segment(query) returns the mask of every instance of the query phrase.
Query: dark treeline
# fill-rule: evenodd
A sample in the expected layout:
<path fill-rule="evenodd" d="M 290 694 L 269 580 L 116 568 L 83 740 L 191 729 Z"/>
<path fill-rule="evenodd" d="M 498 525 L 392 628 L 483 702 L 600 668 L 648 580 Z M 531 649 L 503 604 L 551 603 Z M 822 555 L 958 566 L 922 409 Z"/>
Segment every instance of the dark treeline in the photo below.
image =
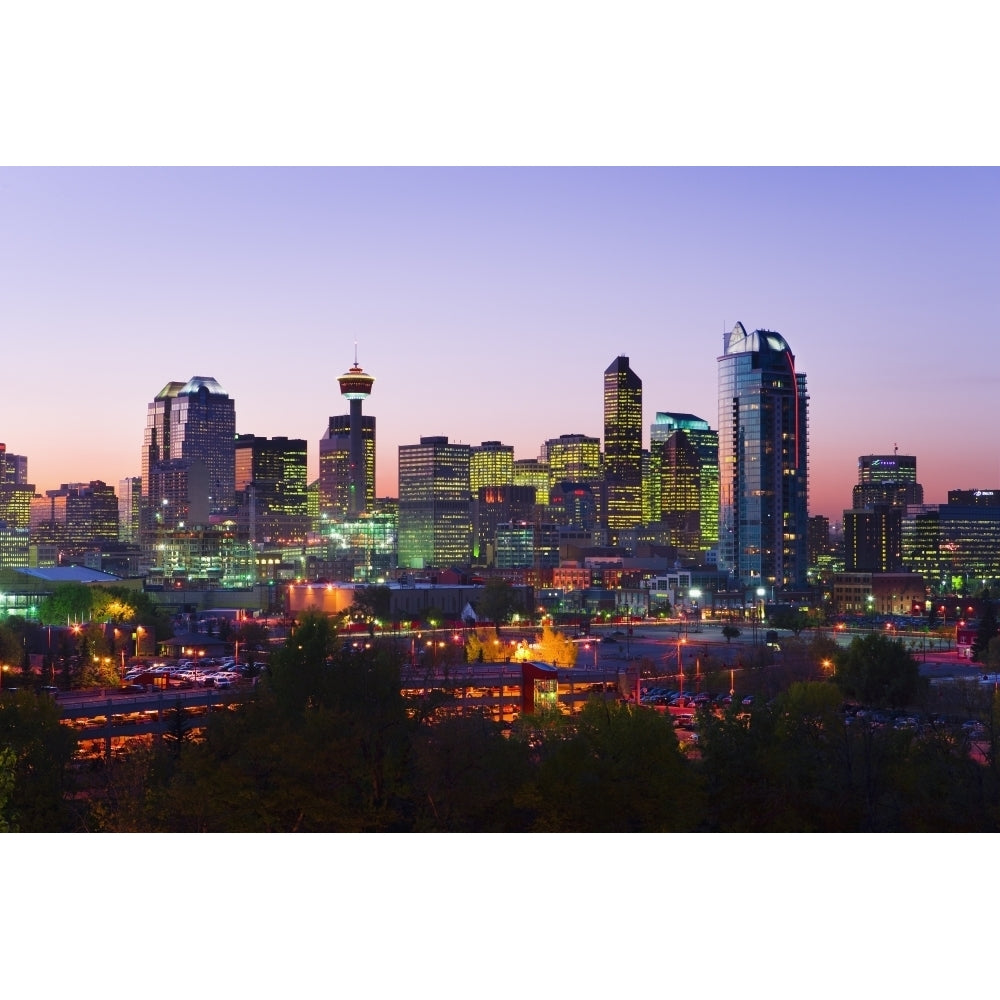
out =
<path fill-rule="evenodd" d="M 652 709 L 593 699 L 578 716 L 526 716 L 507 729 L 479 715 L 447 715 L 447 696 L 438 692 L 416 704 L 400 695 L 398 654 L 390 647 L 345 651 L 328 619 L 306 616 L 258 686 L 255 698 L 238 710 L 214 715 L 202 739 L 193 740 L 180 711 L 156 746 L 134 748 L 111 761 L 69 765 L 74 741 L 49 704 L 27 692 L 0 704 L 0 829 L 142 832 L 323 832 L 990 831 L 1000 828 L 1000 790 L 991 721 L 997 717 L 997 700 L 986 703 L 985 759 L 974 759 L 966 730 L 943 722 L 909 729 L 871 723 L 843 713 L 844 683 L 858 685 L 858 656 L 843 658 L 841 683 L 796 680 L 769 701 L 701 717 L 697 753 L 684 752 L 670 718 Z"/>

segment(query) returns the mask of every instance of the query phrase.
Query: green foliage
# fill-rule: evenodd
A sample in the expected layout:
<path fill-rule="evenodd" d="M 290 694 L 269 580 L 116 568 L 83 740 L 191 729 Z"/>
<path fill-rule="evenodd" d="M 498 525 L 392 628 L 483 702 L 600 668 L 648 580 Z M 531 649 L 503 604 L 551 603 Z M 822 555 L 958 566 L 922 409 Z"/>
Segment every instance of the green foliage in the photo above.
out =
<path fill-rule="evenodd" d="M 653 710 L 594 699 L 587 704 L 581 714 L 543 741 L 535 786 L 536 830 L 548 831 L 613 832 L 659 832 L 696 829 L 701 808 L 697 777 L 681 752 L 670 719 Z"/>
<path fill-rule="evenodd" d="M 985 660 L 990 643 L 1000 632 L 998 625 L 995 605 L 992 599 L 987 596 L 982 605 L 983 609 L 977 627 L 976 635 L 972 646 L 971 657 L 974 662 L 981 662 Z"/>
<path fill-rule="evenodd" d="M 72 820 L 65 796 L 69 764 L 76 747 L 76 735 L 59 721 L 59 708 L 50 698 L 37 696 L 29 690 L 21 690 L 14 694 L 7 693 L 0 698 L 0 745 L 13 755 L 13 765 L 8 756 L 0 769 L 0 785 L 6 788 L 6 804 L 0 811 L 3 821 L 25 832 L 58 832 L 72 828 Z"/>
<path fill-rule="evenodd" d="M 928 680 L 919 676 L 919 664 L 901 642 L 873 632 L 853 640 L 848 648 L 837 650 L 834 660 L 836 667 L 834 679 L 844 694 L 869 706 L 897 708 L 918 703 L 926 693 Z"/>
<path fill-rule="evenodd" d="M 16 767 L 17 759 L 13 750 L 5 746 L 0 746 L 0 833 L 17 832 L 18 829 L 11 805 L 16 781 Z"/>
<path fill-rule="evenodd" d="M 68 622 L 85 622 L 91 620 L 94 595 L 93 590 L 88 585 L 77 583 L 64 583 L 56 586 L 51 595 L 43 599 L 39 607 L 39 619 L 42 624 L 64 625 Z"/>
<path fill-rule="evenodd" d="M 351 617 L 355 617 L 367 622 L 381 621 L 385 622 L 389 619 L 391 612 L 391 590 L 385 586 L 372 585 L 356 588 L 354 595 L 354 600 L 350 611 Z"/>
<path fill-rule="evenodd" d="M 0 623 L 0 665 L 19 666 L 22 660 L 23 650 L 21 638 L 17 631 L 7 623 Z"/>
<path fill-rule="evenodd" d="M 476 610 L 479 618 L 498 624 L 506 624 L 515 612 L 523 610 L 511 584 L 506 580 L 499 577 L 493 577 L 487 581 L 476 603 Z"/>

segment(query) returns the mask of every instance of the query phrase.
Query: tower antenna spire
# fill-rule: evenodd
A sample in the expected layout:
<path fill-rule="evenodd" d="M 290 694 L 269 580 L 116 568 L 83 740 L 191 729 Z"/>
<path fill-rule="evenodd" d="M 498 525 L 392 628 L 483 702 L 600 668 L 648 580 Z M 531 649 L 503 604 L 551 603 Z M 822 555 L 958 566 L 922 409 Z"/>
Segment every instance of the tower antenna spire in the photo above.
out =
<path fill-rule="evenodd" d="M 354 363 L 356 367 L 358 363 L 358 346 L 356 340 L 354 345 L 355 349 Z"/>

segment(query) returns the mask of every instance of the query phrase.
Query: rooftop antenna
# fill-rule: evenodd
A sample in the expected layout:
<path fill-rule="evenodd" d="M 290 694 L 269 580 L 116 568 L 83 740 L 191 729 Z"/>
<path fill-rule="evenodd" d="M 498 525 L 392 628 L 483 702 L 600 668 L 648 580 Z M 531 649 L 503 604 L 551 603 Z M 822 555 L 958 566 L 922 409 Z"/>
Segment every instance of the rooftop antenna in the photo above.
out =
<path fill-rule="evenodd" d="M 358 361 L 357 340 L 356 342 L 355 340 L 355 352 L 354 363 L 356 367 L 358 363 Z"/>

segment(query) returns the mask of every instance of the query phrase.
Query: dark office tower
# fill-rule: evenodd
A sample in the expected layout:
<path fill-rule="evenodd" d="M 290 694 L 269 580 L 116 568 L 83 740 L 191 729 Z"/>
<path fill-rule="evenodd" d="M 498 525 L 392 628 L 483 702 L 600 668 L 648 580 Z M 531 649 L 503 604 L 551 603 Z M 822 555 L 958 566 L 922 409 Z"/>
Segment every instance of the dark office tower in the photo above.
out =
<path fill-rule="evenodd" d="M 27 457 L 7 452 L 5 444 L 0 443 L 0 485 L 22 485 L 27 484 Z"/>
<path fill-rule="evenodd" d="M 305 440 L 284 437 L 266 438 L 248 434 L 238 436 L 235 445 L 235 482 L 240 522 L 252 542 L 268 542 L 277 544 L 300 543 L 305 540 L 309 526 L 307 496 L 307 446 Z"/>
<path fill-rule="evenodd" d="M 995 507 L 1000 506 L 1000 490 L 989 490 L 973 489 L 966 490 L 948 490 L 948 505 L 952 505 L 972 507 Z"/>
<path fill-rule="evenodd" d="M 604 372 L 604 478 L 606 489 L 606 509 L 604 513 L 611 543 L 617 546 L 620 534 L 640 524 L 642 519 L 642 382 L 630 368 L 628 356 L 618 356 Z"/>
<path fill-rule="evenodd" d="M 205 499 L 209 513 L 230 512 L 235 502 L 234 472 L 235 404 L 213 377 L 196 376 L 186 383 L 169 382 L 148 406 L 142 458 L 143 499 L 148 503 L 152 468 L 156 463 L 181 460 L 191 463 L 203 463 L 208 478 L 196 477 L 198 484 L 207 483 L 208 494 Z M 199 498 L 196 507 L 200 510 L 204 505 Z"/>
<path fill-rule="evenodd" d="M 902 570 L 902 524 L 904 508 L 888 504 L 874 504 L 866 509 L 844 510 L 845 572 L 858 572 L 892 573 Z"/>
<path fill-rule="evenodd" d="M 916 456 L 894 455 L 869 455 L 859 457 L 858 484 L 853 488 L 852 501 L 854 510 L 869 508 L 879 504 L 887 504 L 900 507 L 923 504 L 923 489 L 916 479 Z"/>
<path fill-rule="evenodd" d="M 806 376 L 796 372 L 794 357 L 785 339 L 776 332 L 757 330 L 749 334 L 740 322 L 724 339 L 724 354 L 719 357 L 719 457 L 720 479 L 719 566 L 728 572 L 734 585 L 744 588 L 800 587 L 806 584 L 807 559 L 808 485 L 807 407 Z"/>
<path fill-rule="evenodd" d="M 654 422 L 650 426 L 650 450 L 655 457 L 651 464 L 660 484 L 660 517 L 664 516 L 667 508 L 663 506 L 664 488 L 662 462 L 662 446 L 682 431 L 688 442 L 696 450 L 699 474 L 698 487 L 699 491 L 698 504 L 700 531 L 699 548 L 705 552 L 718 546 L 719 504 L 719 433 L 711 429 L 708 422 L 692 414 L 669 412 L 657 412 Z"/>
<path fill-rule="evenodd" d="M 821 515 L 811 515 L 808 522 L 808 538 L 807 545 L 809 566 L 815 566 L 821 556 L 829 554 L 831 545 L 830 540 L 830 523 L 828 517 Z"/>
<path fill-rule="evenodd" d="M 349 401 L 349 414 L 344 417 L 331 417 L 327 433 L 320 443 L 320 498 L 321 512 L 337 518 L 355 519 L 360 514 L 373 509 L 375 494 L 375 418 L 362 416 L 362 404 L 371 394 L 374 378 L 362 370 L 356 358 L 349 371 L 338 377 L 341 395 Z"/>
<path fill-rule="evenodd" d="M 469 566 L 472 558 L 472 510 L 469 473 L 471 446 L 460 444 L 450 444 L 446 436 L 421 437 L 419 444 L 399 446 L 399 487 L 398 562 L 399 568 Z"/>

